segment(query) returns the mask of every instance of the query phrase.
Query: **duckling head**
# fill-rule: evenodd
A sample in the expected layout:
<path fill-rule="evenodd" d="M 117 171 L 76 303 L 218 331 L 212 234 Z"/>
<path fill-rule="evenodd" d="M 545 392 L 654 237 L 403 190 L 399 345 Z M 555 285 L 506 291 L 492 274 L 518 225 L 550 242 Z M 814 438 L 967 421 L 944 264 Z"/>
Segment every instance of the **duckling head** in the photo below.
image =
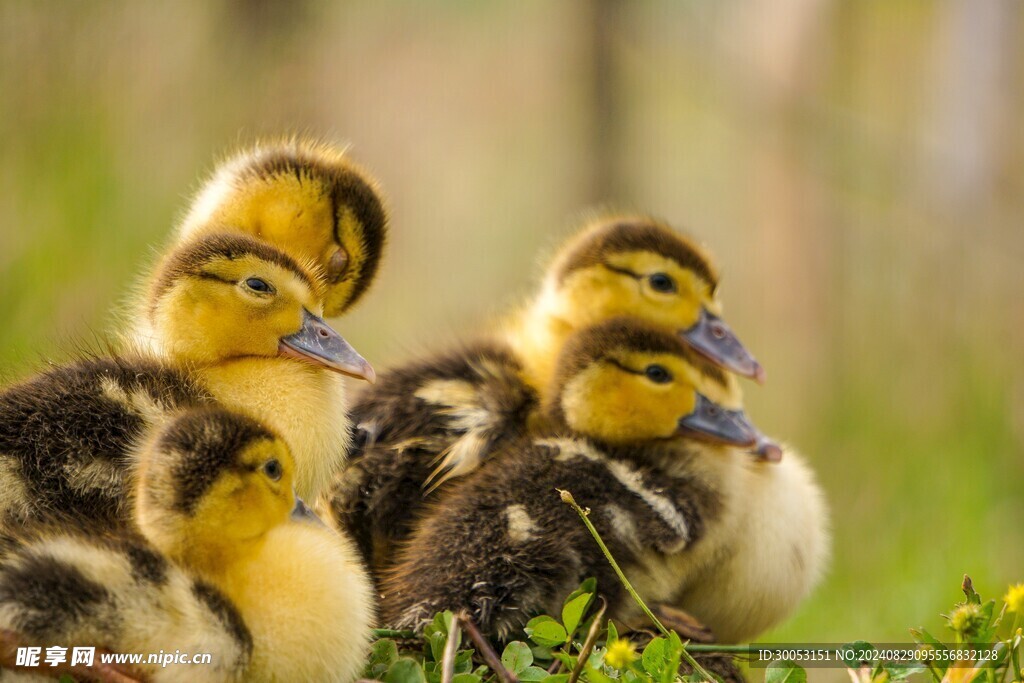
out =
<path fill-rule="evenodd" d="M 576 432 L 611 445 L 623 445 L 681 438 L 693 439 L 713 444 L 752 448 L 758 447 L 763 437 L 741 410 L 725 408 L 707 395 L 724 387 L 726 376 L 719 368 L 708 366 L 675 334 L 636 318 L 615 318 L 574 333 L 563 347 L 551 389 L 547 393 L 545 411 L 554 422 L 564 424 Z"/>
<path fill-rule="evenodd" d="M 200 190 L 180 228 L 180 235 L 185 238 L 225 226 L 263 239 L 296 258 L 318 264 L 325 274 L 324 311 L 327 316 L 336 316 L 352 307 L 365 293 L 377 271 L 386 238 L 388 218 L 376 181 L 345 157 L 342 151 L 328 144 L 295 138 L 281 142 L 260 144 L 222 163 Z"/>
<path fill-rule="evenodd" d="M 721 318 L 721 305 L 716 295 L 719 279 L 710 255 L 699 245 L 679 234 L 663 223 L 645 216 L 602 218 L 587 227 L 568 243 L 549 268 L 541 300 L 546 311 L 571 329 L 576 330 L 616 316 L 631 315 L 678 332 L 680 337 L 695 351 L 713 363 L 740 375 L 763 381 L 764 371 Z"/>
<path fill-rule="evenodd" d="M 140 529 L 159 550 L 193 565 L 217 567 L 242 556 L 274 527 L 288 521 L 290 515 L 302 516 L 305 508 L 293 492 L 294 462 L 288 448 L 282 440 L 258 421 L 218 407 L 206 407 L 185 412 L 157 430 L 139 450 L 135 496 L 135 516 Z"/>
<path fill-rule="evenodd" d="M 374 370 L 345 339 L 319 317 L 322 283 L 313 270 L 301 266 L 292 258 L 264 242 L 243 234 L 226 232 L 206 234 L 186 242 L 170 254 L 160 266 L 148 296 L 148 315 L 154 338 L 170 358 L 202 365 L 213 365 L 238 358 L 287 356 L 373 382 Z"/>

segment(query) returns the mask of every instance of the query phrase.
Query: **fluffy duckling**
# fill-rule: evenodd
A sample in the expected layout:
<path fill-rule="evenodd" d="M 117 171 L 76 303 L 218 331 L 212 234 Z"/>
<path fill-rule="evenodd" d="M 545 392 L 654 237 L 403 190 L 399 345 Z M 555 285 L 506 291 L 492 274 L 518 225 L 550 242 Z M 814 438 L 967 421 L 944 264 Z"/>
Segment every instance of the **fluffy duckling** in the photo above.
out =
<path fill-rule="evenodd" d="M 327 317 L 337 316 L 349 309 L 362 297 L 376 274 L 386 239 L 388 219 L 377 183 L 338 149 L 328 144 L 299 138 L 292 138 L 284 141 L 261 143 L 226 160 L 202 186 L 178 230 L 179 241 L 210 232 L 224 230 L 224 226 L 265 240 L 301 262 L 315 263 L 324 271 L 327 281 L 323 309 Z"/>
<path fill-rule="evenodd" d="M 474 470 L 485 456 L 523 433 L 539 399 L 539 391 L 550 384 L 555 362 L 567 337 L 575 331 L 618 315 L 632 315 L 677 333 L 684 342 L 714 364 L 761 379 L 763 371 L 720 318 L 721 305 L 717 298 L 718 274 L 708 254 L 699 246 L 652 217 L 605 217 L 587 226 L 559 250 L 536 297 L 502 326 L 498 337 L 388 371 L 374 388 L 360 393 L 350 414 L 361 431 L 352 463 L 336 480 L 328 501 L 333 519 L 356 536 L 375 570 L 387 564 L 392 543 L 404 536 L 421 508 L 424 494 L 448 480 Z M 729 377 L 708 387 L 713 400 L 736 410 L 742 406 L 739 382 Z M 773 444 L 764 444 L 768 455 L 778 453 Z"/>
<path fill-rule="evenodd" d="M 215 401 L 265 422 L 290 441 L 299 466 L 296 485 L 301 494 L 313 495 L 343 460 L 349 436 L 341 372 L 373 379 L 372 367 L 318 317 L 317 281 L 291 258 L 264 243 L 244 235 L 214 233 L 185 244 L 164 260 L 152 285 L 147 312 L 160 353 L 126 352 L 107 358 L 91 358 L 51 369 L 0 392 L 0 517 L 21 518 L 65 514 L 108 521 L 126 518 L 125 500 L 132 463 L 132 447 L 143 432 L 180 409 Z"/>
<path fill-rule="evenodd" d="M 212 664 L 143 665 L 141 672 L 155 681 L 295 680 L 348 681 L 357 677 L 368 644 L 373 610 L 368 581 L 349 543 L 314 520 L 292 491 L 294 463 L 284 442 L 260 423 L 220 407 L 187 410 L 146 439 L 141 447 L 134 496 L 134 515 L 138 532 L 109 533 L 51 527 L 14 540 L 0 562 L 0 627 L 18 633 L 26 642 L 100 646 L 115 652 L 211 653 Z"/>
<path fill-rule="evenodd" d="M 150 286 L 148 319 L 156 352 L 176 363 L 190 364 L 203 387 L 220 402 L 268 424 L 288 442 L 298 463 L 296 489 L 299 495 L 312 500 L 344 462 L 350 435 L 342 374 L 374 382 L 374 368 L 319 316 L 322 297 L 318 278 L 281 251 L 247 235 L 212 233 L 185 244 L 162 261 Z"/>
<path fill-rule="evenodd" d="M 702 246 L 650 216 L 602 216 L 587 225 L 561 247 L 547 269 L 539 293 L 503 326 L 503 336 L 523 361 L 530 384 L 541 389 L 549 384 L 564 340 L 574 331 L 616 316 L 630 315 L 677 332 L 684 342 L 712 363 L 739 375 L 764 381 L 765 372 L 721 318 L 722 305 L 718 297 L 719 275 L 710 255 Z"/>
<path fill-rule="evenodd" d="M 384 622 L 401 628 L 420 628 L 439 609 L 466 609 L 486 633 L 505 640 L 536 614 L 557 609 L 564 596 L 588 576 L 596 576 L 612 616 L 628 621 L 635 611 L 602 554 L 571 508 L 558 502 L 556 489 L 570 490 L 580 504 L 593 509 L 592 519 L 620 564 L 645 566 L 660 557 L 665 564 L 716 540 L 707 538 L 727 506 L 743 502 L 723 500 L 720 480 L 693 463 L 711 461 L 740 465 L 750 457 L 736 449 L 752 447 L 761 436 L 740 411 L 724 409 L 701 394 L 699 388 L 724 376 L 720 371 L 703 372 L 694 354 L 673 334 L 633 319 L 614 319 L 573 335 L 566 343 L 542 411 L 549 426 L 491 456 L 478 471 L 450 485 L 431 512 L 422 517 L 381 590 Z M 655 599 L 665 599 L 689 577 L 668 574 Z"/>

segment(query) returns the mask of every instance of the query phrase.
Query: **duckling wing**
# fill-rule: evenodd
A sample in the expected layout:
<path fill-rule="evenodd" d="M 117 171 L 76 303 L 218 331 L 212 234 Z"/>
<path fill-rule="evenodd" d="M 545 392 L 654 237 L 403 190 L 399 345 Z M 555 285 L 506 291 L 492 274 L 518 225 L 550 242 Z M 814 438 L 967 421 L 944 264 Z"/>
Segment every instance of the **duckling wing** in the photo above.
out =
<path fill-rule="evenodd" d="M 350 413 L 357 430 L 355 448 L 347 467 L 337 478 L 328 497 L 335 519 L 355 537 L 366 558 L 373 558 L 372 566 L 380 566 L 390 553 L 390 543 L 406 536 L 412 523 L 422 509 L 428 495 L 444 483 L 477 469 L 497 448 L 521 435 L 538 396 L 521 378 L 521 367 L 509 348 L 496 343 L 480 343 L 461 350 L 401 367 L 383 374 L 377 383 L 362 393 Z"/>
<path fill-rule="evenodd" d="M 561 600 L 585 578 L 596 576 L 600 593 L 608 600 L 610 615 L 622 608 L 625 595 L 617 577 L 574 511 L 559 501 L 557 489 L 570 490 L 580 504 L 591 509 L 591 517 L 612 553 L 621 564 L 631 564 L 647 553 L 680 552 L 701 537 L 705 515 L 715 513 L 708 493 L 696 483 L 678 479 L 667 488 L 658 472 L 638 462 L 609 456 L 587 441 L 571 437 L 520 442 L 491 457 L 479 470 L 445 491 L 438 506 L 422 517 L 400 554 L 399 561 L 382 583 L 382 613 L 387 624 L 402 628 L 421 628 L 437 611 L 466 609 L 487 634 L 502 638 L 514 635 L 533 615 L 560 608 Z"/>
<path fill-rule="evenodd" d="M 126 477 L 133 463 L 132 450 L 143 431 L 174 409 L 207 400 L 206 396 L 182 373 L 151 360 L 120 358 L 97 358 L 59 366 L 6 389 L 0 396 L 0 520 L 71 516 L 118 522 L 128 518 Z"/>
<path fill-rule="evenodd" d="M 0 629 L 16 634 L 22 643 L 67 646 L 69 657 L 73 647 L 95 647 L 118 653 L 154 654 L 160 652 L 211 653 L 212 662 L 207 665 L 139 665 L 140 672 L 156 681 L 214 681 L 239 680 L 253 651 L 251 636 L 236 609 L 215 589 L 185 574 L 137 537 L 125 536 L 117 538 L 75 532 L 57 531 L 10 542 L 0 565 Z"/>

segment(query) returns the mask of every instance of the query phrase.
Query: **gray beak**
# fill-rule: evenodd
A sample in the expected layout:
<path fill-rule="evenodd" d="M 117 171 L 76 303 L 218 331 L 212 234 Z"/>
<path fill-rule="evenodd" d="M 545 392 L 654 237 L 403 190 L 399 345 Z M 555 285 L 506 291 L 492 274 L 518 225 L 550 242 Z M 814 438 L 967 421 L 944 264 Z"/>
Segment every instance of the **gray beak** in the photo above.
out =
<path fill-rule="evenodd" d="M 744 447 L 754 447 L 762 434 L 749 422 L 742 410 L 728 410 L 697 393 L 697 403 L 693 412 L 679 419 L 677 432 L 697 439 L 714 443 Z"/>
<path fill-rule="evenodd" d="M 369 363 L 337 332 L 327 324 L 324 320 L 304 309 L 303 314 L 302 326 L 299 331 L 280 340 L 279 351 L 282 355 L 293 357 L 326 367 L 337 372 L 374 383 L 375 379 L 375 371 Z"/>
<path fill-rule="evenodd" d="M 313 522 L 320 525 L 324 525 L 323 521 L 306 505 L 302 499 L 297 496 L 295 498 L 295 505 L 291 513 L 291 519 L 295 521 Z"/>
<path fill-rule="evenodd" d="M 766 374 L 763 368 L 744 347 L 733 332 L 722 319 L 702 309 L 700 318 L 693 326 L 679 333 L 681 337 L 688 345 L 707 359 L 725 369 L 740 375 L 751 378 L 760 383 L 764 382 Z"/>

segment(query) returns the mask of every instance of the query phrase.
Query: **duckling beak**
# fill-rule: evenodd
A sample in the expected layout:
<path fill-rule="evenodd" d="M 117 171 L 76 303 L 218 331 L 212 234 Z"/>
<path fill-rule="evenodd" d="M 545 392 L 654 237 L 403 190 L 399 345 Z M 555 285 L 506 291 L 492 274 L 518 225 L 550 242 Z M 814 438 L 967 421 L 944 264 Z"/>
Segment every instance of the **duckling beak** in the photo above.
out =
<path fill-rule="evenodd" d="M 763 436 L 749 421 L 741 410 L 732 410 L 726 409 L 698 393 L 694 411 L 678 420 L 678 430 L 679 434 L 714 443 L 746 447 L 755 447 Z"/>
<path fill-rule="evenodd" d="M 291 513 L 291 519 L 295 521 L 306 521 L 324 525 L 323 521 L 306 505 L 302 499 L 297 496 L 295 498 L 295 505 Z"/>
<path fill-rule="evenodd" d="M 337 372 L 374 383 L 375 379 L 375 371 L 369 363 L 337 332 L 327 324 L 324 320 L 304 309 L 302 325 L 299 331 L 280 340 L 279 349 L 280 355 L 296 358 L 326 367 Z"/>
<path fill-rule="evenodd" d="M 751 378 L 760 383 L 764 383 L 766 374 L 763 368 L 744 347 L 733 332 L 722 319 L 702 308 L 700 318 L 693 326 L 680 332 L 680 336 L 689 346 L 712 362 L 734 373 Z"/>
<path fill-rule="evenodd" d="M 781 446 L 761 433 L 753 451 L 757 460 L 772 463 L 777 463 L 781 461 L 783 453 Z"/>

